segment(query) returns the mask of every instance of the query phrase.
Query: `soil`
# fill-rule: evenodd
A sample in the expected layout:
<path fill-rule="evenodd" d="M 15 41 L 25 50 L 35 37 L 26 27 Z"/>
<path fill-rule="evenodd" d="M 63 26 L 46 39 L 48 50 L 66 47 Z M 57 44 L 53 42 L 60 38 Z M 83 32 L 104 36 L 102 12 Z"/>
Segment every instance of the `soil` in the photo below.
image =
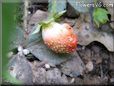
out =
<path fill-rule="evenodd" d="M 86 46 L 84 50 L 79 50 L 78 52 L 84 63 L 86 64 L 90 61 L 92 61 L 93 65 L 93 70 L 91 71 L 87 71 L 86 69 L 86 72 L 84 76 L 83 75 L 83 79 L 81 79 L 81 84 L 83 81 L 83 84 L 109 84 L 114 83 L 114 82 L 113 82 L 110 80 L 114 78 L 113 72 L 114 70 L 114 68 L 111 66 L 114 65 L 114 61 L 113 63 L 114 58 L 111 57 L 114 57 L 114 53 L 109 52 L 103 45 L 97 42 L 94 42 L 90 44 L 91 45 Z M 79 82 L 76 83 L 79 84 Z"/>

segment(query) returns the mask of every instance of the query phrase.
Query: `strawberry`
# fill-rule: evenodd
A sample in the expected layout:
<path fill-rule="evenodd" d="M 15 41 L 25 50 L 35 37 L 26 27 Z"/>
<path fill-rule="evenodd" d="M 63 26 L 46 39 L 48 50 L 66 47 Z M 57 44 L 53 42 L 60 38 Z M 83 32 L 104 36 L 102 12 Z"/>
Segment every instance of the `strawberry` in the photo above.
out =
<path fill-rule="evenodd" d="M 52 12 L 52 15 L 47 18 L 47 20 L 43 21 L 40 22 L 36 27 L 35 31 L 32 32 L 32 35 L 37 33 L 40 32 L 40 28 L 42 31 L 42 37 L 45 45 L 46 45 L 53 51 L 57 53 L 70 53 L 74 52 L 77 46 L 77 35 L 73 33 L 73 29 L 70 25 L 66 23 L 62 24 L 55 22 L 67 11 L 62 11 L 58 13 L 56 13 Z"/>
<path fill-rule="evenodd" d="M 53 51 L 57 53 L 70 53 L 74 52 L 77 46 L 77 34 L 76 36 L 73 32 L 73 29 L 70 25 L 66 23 L 62 24 L 60 24 L 56 22 L 51 22 L 48 26 L 44 27 L 42 27 L 42 36 L 45 44 Z"/>

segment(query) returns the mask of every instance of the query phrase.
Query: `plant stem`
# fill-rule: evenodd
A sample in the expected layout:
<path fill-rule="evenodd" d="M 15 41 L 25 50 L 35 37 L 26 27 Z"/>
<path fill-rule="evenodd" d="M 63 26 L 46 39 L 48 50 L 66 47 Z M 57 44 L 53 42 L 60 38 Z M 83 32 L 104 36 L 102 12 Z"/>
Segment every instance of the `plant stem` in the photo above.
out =
<path fill-rule="evenodd" d="M 28 11 L 29 2 L 30 1 L 26 0 L 24 2 L 24 14 L 23 18 L 24 16 L 23 24 L 24 36 L 25 40 L 23 46 L 26 46 L 27 45 L 28 37 L 28 31 L 27 27 L 28 29 L 27 25 L 28 21 L 27 23 Z"/>

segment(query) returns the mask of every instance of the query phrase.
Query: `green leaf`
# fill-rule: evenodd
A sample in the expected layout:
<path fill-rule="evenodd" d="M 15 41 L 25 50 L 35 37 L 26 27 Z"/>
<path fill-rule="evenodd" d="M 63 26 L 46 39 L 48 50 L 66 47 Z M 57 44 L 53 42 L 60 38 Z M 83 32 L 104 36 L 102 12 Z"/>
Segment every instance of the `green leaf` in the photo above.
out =
<path fill-rule="evenodd" d="M 61 17 L 66 11 L 65 9 L 64 11 L 62 11 L 58 13 L 57 13 L 53 16 L 55 21 Z"/>
<path fill-rule="evenodd" d="M 53 12 L 57 13 L 55 12 L 60 12 L 66 9 L 66 0 L 49 0 L 48 3 L 49 1 L 48 10 L 48 11 L 52 13 L 52 12 L 55 13 Z"/>
<path fill-rule="evenodd" d="M 28 45 L 26 46 L 28 46 L 35 42 L 42 40 L 42 34 L 40 33 L 37 34 L 29 35 L 28 40 Z"/>
<path fill-rule="evenodd" d="M 50 14 L 49 18 L 50 18 L 57 13 L 58 13 L 65 10 L 66 8 L 66 0 L 49 0 L 48 3 L 49 1 L 48 10 Z"/>
<path fill-rule="evenodd" d="M 109 14 L 107 10 L 102 8 L 95 8 L 93 14 L 95 24 L 99 27 L 100 24 L 104 24 L 108 21 L 109 21 L 107 13 L 108 14 Z"/>
<path fill-rule="evenodd" d="M 49 0 L 49 4 L 48 8 L 49 6 L 48 11 L 53 14 L 56 13 L 56 0 Z"/>
<path fill-rule="evenodd" d="M 40 32 L 41 25 L 39 24 L 35 26 L 34 29 L 34 31 L 29 35 L 33 35 Z"/>
<path fill-rule="evenodd" d="M 71 58 L 76 57 L 76 55 L 72 54 L 58 54 L 52 51 L 47 47 L 45 45 L 43 42 L 44 41 L 41 41 L 37 42 L 38 43 L 33 45 L 33 46 L 27 48 L 33 55 L 41 61 L 45 61 L 45 59 L 47 63 L 48 62 L 50 64 L 57 65 Z"/>
<path fill-rule="evenodd" d="M 46 20 L 39 23 L 41 26 L 42 27 L 48 27 L 49 26 L 51 22 L 56 21 L 58 21 L 61 16 L 67 11 L 66 10 L 53 14 L 53 16 L 51 18 L 46 21 Z"/>

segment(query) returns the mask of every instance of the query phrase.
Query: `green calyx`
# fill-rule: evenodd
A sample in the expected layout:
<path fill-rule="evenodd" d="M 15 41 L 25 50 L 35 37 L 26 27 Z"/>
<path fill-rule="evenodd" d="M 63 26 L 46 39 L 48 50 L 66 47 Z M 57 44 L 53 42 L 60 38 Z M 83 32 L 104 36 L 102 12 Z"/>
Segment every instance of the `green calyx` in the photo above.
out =
<path fill-rule="evenodd" d="M 59 20 L 62 15 L 67 11 L 65 10 L 63 11 L 62 11 L 58 13 L 54 13 L 52 17 L 49 16 L 47 20 L 48 21 L 43 21 L 40 23 L 39 23 L 42 27 L 43 28 L 48 27 L 49 26 L 51 22 L 55 22 Z"/>
<path fill-rule="evenodd" d="M 38 24 L 35 26 L 35 30 L 30 34 L 32 35 L 37 33 L 40 32 L 41 29 L 44 29 L 50 26 L 51 23 L 54 22 L 58 21 L 61 16 L 67 11 L 65 10 L 63 11 L 62 11 L 58 13 L 53 14 L 53 16 L 51 17 L 49 16 L 47 20 L 43 21 L 42 21 Z"/>
<path fill-rule="evenodd" d="M 49 15 L 47 19 L 48 20 L 42 21 L 38 24 L 35 26 L 35 29 L 32 33 L 32 35 L 37 33 L 40 32 L 41 29 L 44 29 L 50 26 L 51 24 L 49 23 L 54 22 L 55 22 L 59 21 L 60 17 L 67 11 L 65 10 L 64 10 L 60 12 L 57 13 L 55 7 L 56 9 L 56 1 L 58 0 L 52 0 L 52 3 L 49 3 L 49 5 L 48 10 L 50 14 Z"/>

